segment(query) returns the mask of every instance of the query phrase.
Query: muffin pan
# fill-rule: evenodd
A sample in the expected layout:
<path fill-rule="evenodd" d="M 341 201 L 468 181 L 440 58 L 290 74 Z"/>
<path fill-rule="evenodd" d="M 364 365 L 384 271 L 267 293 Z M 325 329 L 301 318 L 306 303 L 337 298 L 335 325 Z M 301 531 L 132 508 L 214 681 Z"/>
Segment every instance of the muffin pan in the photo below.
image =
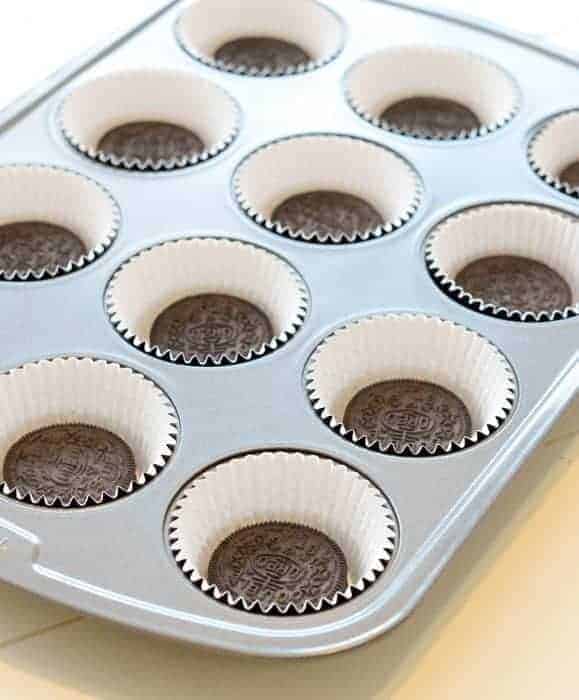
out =
<path fill-rule="evenodd" d="M 271 4 L 252 0 L 248 13 L 223 10 L 209 37 L 192 20 L 211 6 L 202 0 L 195 4 L 171 2 L 131 31 L 71 66 L 0 114 L 0 230 L 2 325 L 1 385 L 0 578 L 47 597 L 140 629 L 224 650 L 270 656 L 307 656 L 343 651 L 385 632 L 409 615 L 443 567 L 578 390 L 579 210 L 576 187 L 561 179 L 579 159 L 574 133 L 579 77 L 577 60 L 520 35 L 402 2 L 335 0 L 331 10 L 311 0 L 285 7 L 283 23 L 271 13 Z M 113 484 L 81 480 L 73 492 L 44 487 L 36 469 L 56 464 L 58 480 L 71 474 L 60 446 L 67 440 L 69 453 L 81 442 L 89 468 L 97 445 L 107 450 L 107 474 L 122 473 Z M 215 58 L 249 51 L 256 31 L 298 47 L 309 60 L 264 68 Z M 253 563 L 269 593 L 262 601 L 223 588 L 237 540 L 258 548 Z M 103 150 L 104 135 L 136 123 L 156 146 L 170 133 L 170 148 L 151 158 Z M 294 590 L 306 550 L 333 557 L 336 589 L 311 578 L 312 599 L 305 601 Z M 479 291 L 489 266 L 498 277 L 491 302 Z M 292 561 L 274 544 L 285 534 L 302 553 Z M 77 235 L 83 251 L 58 242 L 63 229 Z M 397 60 L 405 66 L 404 80 L 385 80 Z M 130 450 L 130 473 L 118 468 L 118 450 Z M 550 305 L 548 309 L 516 308 L 512 299 Z M 522 256 L 534 261 L 532 281 L 517 262 Z M 50 459 L 39 459 L 36 443 L 48 439 Z M 292 18 L 292 8 L 311 17 L 306 29 Z M 191 131 L 197 142 L 167 130 L 167 124 Z M 228 340 L 242 325 L 244 340 L 233 347 Z M 194 343 L 172 347 L 177 331 Z M 259 43 L 260 56 L 270 56 L 276 45 Z M 438 116 L 450 103 L 454 114 Z"/>

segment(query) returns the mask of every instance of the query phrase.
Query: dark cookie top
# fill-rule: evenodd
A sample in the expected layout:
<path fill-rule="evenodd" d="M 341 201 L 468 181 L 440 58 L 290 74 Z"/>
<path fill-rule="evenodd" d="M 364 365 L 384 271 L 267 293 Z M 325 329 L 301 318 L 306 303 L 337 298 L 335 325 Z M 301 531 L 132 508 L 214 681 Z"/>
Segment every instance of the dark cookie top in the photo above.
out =
<path fill-rule="evenodd" d="M 492 304 L 514 310 L 537 312 L 544 311 L 553 311 L 565 308 L 573 303 L 571 290 L 563 278 L 556 272 L 544 264 L 525 258 L 513 256 L 492 256 L 475 261 L 467 266 L 457 275 L 456 283 L 475 297 Z"/>
<path fill-rule="evenodd" d="M 400 101 L 390 106 L 382 113 L 380 118 L 408 133 L 419 136 L 432 137 L 448 137 L 463 131 L 471 131 L 481 126 L 480 121 L 472 111 L 459 103 L 447 99 L 424 97 L 416 97 Z"/>
<path fill-rule="evenodd" d="M 259 601 L 265 610 L 272 605 L 284 607 L 293 602 L 298 608 L 307 602 L 316 604 L 323 598 L 329 598 L 347 588 L 347 565 L 344 555 L 337 545 L 323 533 L 305 526 L 286 523 L 266 523 L 241 529 L 230 536 L 213 553 L 209 564 L 208 581 L 218 587 L 220 591 L 240 596 L 249 604 Z"/>
<path fill-rule="evenodd" d="M 437 385 L 415 380 L 396 380 L 382 382 L 363 389 L 352 399 L 346 409 L 343 422 L 347 428 L 355 430 L 359 437 L 366 437 L 372 441 L 377 440 L 385 445 L 392 444 L 396 450 L 426 448 L 432 450 L 441 445 L 459 441 L 472 433 L 471 418 L 463 402 L 451 392 Z"/>
<path fill-rule="evenodd" d="M 199 137 L 188 129 L 171 124 L 159 122 L 136 122 L 119 126 L 109 131 L 99 142 L 98 149 L 108 155 L 143 162 L 149 160 L 154 162 L 169 161 L 202 153 L 205 149 L 205 145 Z"/>
<path fill-rule="evenodd" d="M 72 261 L 77 261 L 88 252 L 83 242 L 72 232 L 62 227 L 47 223 L 39 222 L 16 222 L 0 226 L 0 269 L 6 273 L 20 272 L 25 273 L 31 271 L 39 273 L 46 269 L 53 270 L 59 266 L 63 267 Z"/>
<path fill-rule="evenodd" d="M 225 355 L 246 354 L 251 350 L 257 350 L 272 340 L 274 334 L 270 322 L 261 310 L 248 302 L 232 296 L 211 294 L 185 298 L 172 305 L 161 313 L 153 324 L 150 336 L 150 344 L 177 353 L 181 352 L 187 358 L 195 357 L 203 363 L 209 356 L 217 362 Z"/>
<path fill-rule="evenodd" d="M 559 177 L 561 181 L 568 184 L 573 188 L 579 188 L 579 161 L 577 161 L 568 166 L 564 169 Z"/>
<path fill-rule="evenodd" d="M 295 232 L 299 231 L 307 234 L 318 233 L 324 236 L 333 236 L 344 234 L 363 233 L 377 229 L 384 223 L 383 218 L 371 205 L 362 199 L 349 194 L 332 191 L 315 191 L 294 196 L 285 201 L 277 207 L 272 216 L 273 221 L 278 222 Z"/>
<path fill-rule="evenodd" d="M 96 500 L 107 494 L 113 497 L 116 487 L 128 488 L 136 478 L 136 469 L 132 451 L 121 438 L 106 430 L 83 424 L 55 425 L 32 432 L 23 437 L 10 448 L 4 462 L 3 477 L 9 487 L 19 489 L 35 498 L 60 499 L 66 503 L 74 498 L 80 501 L 90 497 Z"/>
<path fill-rule="evenodd" d="M 215 54 L 215 59 L 227 65 L 241 66 L 263 72 L 268 71 L 274 73 L 278 73 L 290 68 L 305 64 L 311 61 L 311 57 L 297 45 L 283 40 L 267 37 L 247 37 L 230 41 L 217 50 Z"/>

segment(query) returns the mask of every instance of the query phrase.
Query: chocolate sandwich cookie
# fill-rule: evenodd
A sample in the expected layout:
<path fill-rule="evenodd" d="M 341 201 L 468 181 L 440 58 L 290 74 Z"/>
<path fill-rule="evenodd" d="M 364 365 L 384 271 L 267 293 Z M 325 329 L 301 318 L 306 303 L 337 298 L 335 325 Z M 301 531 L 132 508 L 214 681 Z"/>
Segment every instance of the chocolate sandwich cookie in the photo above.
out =
<path fill-rule="evenodd" d="M 65 503 L 72 500 L 83 501 L 89 498 L 99 500 L 106 494 L 114 496 L 116 488 L 127 489 L 136 478 L 136 468 L 133 454 L 127 444 L 115 434 L 98 427 L 80 424 L 50 426 L 27 434 L 11 447 L 5 459 L 3 472 L 5 481 L 10 488 L 17 488 L 34 499 L 45 498 L 49 500 L 59 499 Z"/>
<path fill-rule="evenodd" d="M 349 194 L 333 191 L 315 191 L 294 196 L 288 199 L 276 208 L 272 216 L 273 221 L 278 222 L 293 231 L 298 231 L 308 234 L 317 233 L 323 235 L 332 235 L 362 233 L 378 229 L 383 223 L 383 217 L 367 202 L 360 198 Z"/>
<path fill-rule="evenodd" d="M 579 160 L 566 167 L 562 172 L 559 178 L 562 182 L 567 184 L 573 188 L 579 188 Z"/>
<path fill-rule="evenodd" d="M 440 137 L 448 137 L 463 132 L 468 132 L 478 129 L 481 125 L 480 121 L 472 111 L 460 103 L 448 99 L 425 97 L 413 97 L 396 103 L 390 106 L 380 115 L 381 119 L 405 132 L 421 136 Z"/>
<path fill-rule="evenodd" d="M 202 153 L 206 149 L 203 141 L 193 132 L 183 127 L 168 123 L 147 121 L 129 123 L 116 127 L 105 134 L 98 143 L 98 150 L 108 155 L 129 161 L 137 160 L 142 162 L 149 161 L 157 162 L 164 161 L 168 162 Z"/>
<path fill-rule="evenodd" d="M 564 309 L 572 304 L 572 295 L 569 285 L 559 274 L 547 266 L 534 260 L 515 256 L 492 256 L 474 261 L 464 268 L 456 277 L 456 283 L 473 296 L 497 307 L 532 312 L 553 311 Z"/>
<path fill-rule="evenodd" d="M 215 54 L 215 59 L 226 65 L 242 66 L 249 69 L 265 72 L 279 73 L 297 66 L 306 64 L 311 61 L 311 57 L 301 48 L 296 44 L 270 37 L 245 37 L 228 42 L 219 48 Z"/>
<path fill-rule="evenodd" d="M 0 270 L 6 273 L 23 272 L 31 271 L 39 273 L 46 269 L 53 269 L 59 266 L 64 267 L 72 261 L 77 261 L 87 253 L 87 248 L 77 235 L 65 228 L 48 223 L 32 221 L 33 222 L 16 222 L 0 226 Z"/>
<path fill-rule="evenodd" d="M 331 597 L 347 588 L 347 564 L 343 553 L 333 541 L 322 533 L 309 527 L 288 523 L 266 523 L 248 527 L 235 532 L 219 545 L 210 559 L 207 580 L 222 592 L 229 592 L 235 597 L 240 596 L 248 605 L 258 601 L 265 611 L 273 605 L 283 608 L 292 603 L 300 609 L 305 603 L 317 604 L 323 599 Z"/>
<path fill-rule="evenodd" d="M 395 380 L 378 383 L 363 389 L 351 400 L 346 409 L 343 422 L 347 429 L 354 430 L 359 437 L 365 437 L 372 441 L 378 441 L 383 444 L 392 444 L 396 450 L 400 451 L 407 447 L 413 450 L 424 448 L 432 450 L 441 445 L 459 441 L 472 433 L 471 417 L 464 404 L 456 395 L 444 388 L 427 382 L 412 380 Z"/>
<path fill-rule="evenodd" d="M 246 355 L 252 350 L 256 351 L 273 339 L 274 334 L 271 324 L 263 312 L 252 304 L 236 297 L 217 294 L 206 294 L 183 299 L 172 305 L 161 313 L 154 323 L 150 335 L 150 344 L 177 353 L 182 353 L 187 358 L 194 357 L 203 362 L 210 358 L 217 362 L 225 355 Z"/>

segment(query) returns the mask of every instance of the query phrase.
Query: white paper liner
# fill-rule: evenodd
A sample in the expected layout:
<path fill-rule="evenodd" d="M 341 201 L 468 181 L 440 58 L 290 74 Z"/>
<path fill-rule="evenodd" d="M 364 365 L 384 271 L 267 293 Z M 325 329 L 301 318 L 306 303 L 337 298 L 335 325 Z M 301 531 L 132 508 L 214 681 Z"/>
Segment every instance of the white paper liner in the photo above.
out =
<path fill-rule="evenodd" d="M 484 313 L 515 321 L 553 321 L 579 314 L 579 220 L 571 215 L 550 208 L 526 204 L 501 203 L 476 207 L 453 216 L 438 225 L 429 236 L 426 246 L 426 260 L 432 276 L 445 292 L 461 303 Z M 454 281 L 456 277 L 468 264 L 479 259 L 496 255 L 510 255 L 524 257 L 543 263 L 558 273 L 568 284 L 572 292 L 573 306 L 558 310 L 535 312 L 497 306 L 474 297 Z"/>
<path fill-rule="evenodd" d="M 374 125 L 403 135 L 421 138 L 433 138 L 441 140 L 464 139 L 485 135 L 498 129 L 508 123 L 519 109 L 520 95 L 518 87 L 514 81 L 502 68 L 486 59 L 465 51 L 431 46 L 402 46 L 374 53 L 353 66 L 346 77 L 346 96 L 354 110 L 362 117 Z M 481 126 L 477 129 L 437 135 L 416 133 L 382 119 L 381 115 L 389 106 L 413 97 L 428 97 L 452 100 L 469 108 L 479 119 Z"/>
<path fill-rule="evenodd" d="M 101 499 L 88 498 L 81 500 L 63 501 L 59 499 L 37 498 L 18 489 L 11 489 L 2 478 L 0 483 L 3 494 L 35 505 L 60 507 L 96 505 L 133 492 L 156 476 L 165 465 L 174 448 L 178 431 L 178 422 L 171 403 L 159 388 L 149 380 L 131 369 L 107 361 L 72 357 L 62 357 L 28 364 L 0 375 L 0 420 L 3 428 L 0 437 L 0 465 L 3 465 L 10 447 L 28 433 L 53 425 L 86 424 L 102 428 L 116 434 L 130 447 L 135 459 L 137 478 L 127 489 L 119 487 L 114 494 L 103 495 Z"/>
<path fill-rule="evenodd" d="M 289 75 L 311 71 L 324 65 L 332 60 L 341 52 L 344 42 L 344 30 L 341 20 L 333 11 L 314 0 L 294 0 L 290 3 L 280 0 L 246 0 L 240 3 L 234 3 L 229 0 L 198 0 L 183 13 L 177 25 L 177 37 L 183 49 L 198 60 L 212 67 L 243 75 L 263 77 Z M 215 59 L 215 54 L 224 44 L 237 39 L 256 36 L 274 38 L 296 44 L 311 56 L 311 61 L 284 69 L 257 70 L 252 67 L 227 63 Z"/>
<path fill-rule="evenodd" d="M 317 243 L 350 243 L 372 239 L 392 232 L 408 222 L 417 209 L 421 194 L 421 183 L 415 170 L 401 157 L 383 146 L 350 136 L 329 134 L 296 136 L 276 141 L 261 147 L 242 162 L 234 176 L 234 190 L 240 206 L 251 219 L 268 230 L 291 238 Z M 317 190 L 330 190 L 360 197 L 374 207 L 383 218 L 384 224 L 372 230 L 332 235 L 311 232 L 295 231 L 271 219 L 275 209 L 290 197 Z"/>
<path fill-rule="evenodd" d="M 120 268 L 111 281 L 106 296 L 107 307 L 113 324 L 121 335 L 136 347 L 156 357 L 179 363 L 211 366 L 237 363 L 252 360 L 274 351 L 289 341 L 303 324 L 308 309 L 308 294 L 302 280 L 292 267 L 277 256 L 253 245 L 221 238 L 190 238 L 164 243 L 139 253 Z M 157 317 L 172 304 L 184 298 L 208 293 L 235 296 L 256 306 L 267 316 L 273 328 L 274 336 L 269 343 L 244 355 L 234 353 L 226 354 L 219 360 L 209 357 L 186 356 L 150 344 L 150 332 Z"/>
<path fill-rule="evenodd" d="M 39 270 L 26 269 L 17 271 L 0 270 L 0 279 L 7 281 L 31 281 L 52 278 L 79 270 L 93 262 L 106 251 L 117 235 L 120 223 L 120 212 L 116 202 L 104 187 L 83 175 L 64 169 L 48 166 L 32 165 L 12 165 L 0 167 L 0 225 L 22 222 L 43 222 L 63 227 L 75 234 L 86 245 L 87 253 L 65 264 Z"/>
<path fill-rule="evenodd" d="M 560 179 L 562 172 L 573 163 L 579 161 L 579 110 L 574 110 L 558 116 L 550 120 L 539 131 L 530 142 L 528 155 L 530 163 L 535 172 L 548 184 L 559 191 L 579 199 L 579 187 L 574 187 Z"/>
<path fill-rule="evenodd" d="M 277 451 L 259 453 L 232 459 L 206 472 L 184 489 L 170 509 L 168 521 L 170 546 L 178 564 L 189 579 L 208 595 L 248 611 L 282 614 L 312 612 L 349 600 L 372 584 L 385 569 L 392 557 L 398 540 L 397 520 L 388 502 L 373 484 L 353 470 L 333 460 L 306 453 Z M 247 526 L 276 521 L 305 525 L 323 532 L 338 545 L 344 554 L 348 565 L 348 589 L 329 598 L 297 608 L 293 602 L 284 608 L 274 605 L 264 609 L 258 601 L 250 603 L 209 583 L 206 578 L 209 562 L 214 551 L 226 537 Z"/>
<path fill-rule="evenodd" d="M 232 143 L 239 129 L 239 111 L 236 103 L 223 89 L 211 82 L 183 70 L 156 69 L 150 68 L 111 73 L 80 85 L 71 92 L 60 107 L 60 126 L 67 140 L 80 152 L 99 162 L 121 168 L 158 171 L 187 167 L 206 161 L 220 153 Z M 120 158 L 97 148 L 101 138 L 113 128 L 138 121 L 159 121 L 189 129 L 202 140 L 206 148 L 203 152 L 169 160 L 133 159 Z"/>
<path fill-rule="evenodd" d="M 476 333 L 449 321 L 423 315 L 393 314 L 364 318 L 346 325 L 324 340 L 312 357 L 306 371 L 306 383 L 311 402 L 322 420 L 338 434 L 357 444 L 377 451 L 406 456 L 426 456 L 447 453 L 477 444 L 492 433 L 504 422 L 513 405 L 515 393 L 514 375 L 507 361 L 491 343 Z M 462 400 L 471 417 L 472 434 L 457 442 L 442 443 L 434 448 L 403 446 L 397 449 L 393 444 L 368 439 L 345 427 L 343 419 L 348 404 L 359 391 L 374 384 L 391 380 L 416 380 L 432 383 L 451 391 Z"/>

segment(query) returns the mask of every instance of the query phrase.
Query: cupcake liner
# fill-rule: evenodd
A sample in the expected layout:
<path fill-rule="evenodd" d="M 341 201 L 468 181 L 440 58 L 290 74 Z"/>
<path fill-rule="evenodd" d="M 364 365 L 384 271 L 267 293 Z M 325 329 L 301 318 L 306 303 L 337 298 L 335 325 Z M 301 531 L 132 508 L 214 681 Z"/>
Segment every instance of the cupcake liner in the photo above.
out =
<path fill-rule="evenodd" d="M 365 140 L 344 135 L 320 135 L 314 134 L 284 138 L 263 146 L 248 156 L 240 165 L 234 177 L 234 191 L 240 207 L 255 222 L 267 230 L 293 239 L 316 243 L 352 243 L 377 238 L 395 231 L 410 220 L 418 208 L 422 189 L 418 174 L 402 157 L 382 146 Z M 292 196 L 317 190 L 331 190 L 360 197 L 373 206 L 383 217 L 385 223 L 373 230 L 334 235 L 296 231 L 271 219 L 276 207 Z"/>
<path fill-rule="evenodd" d="M 428 269 L 435 282 L 448 295 L 460 303 L 476 311 L 508 320 L 528 322 L 553 321 L 579 315 L 579 269 L 576 264 L 579 257 L 579 220 L 571 215 L 551 208 L 527 204 L 500 203 L 472 208 L 450 217 L 435 228 L 426 241 L 426 258 Z M 496 306 L 472 295 L 455 282 L 455 278 L 468 264 L 476 260 L 495 255 L 510 255 L 523 257 L 543 263 L 560 275 L 570 287 L 574 302 L 573 306 L 553 311 L 535 312 Z"/>
<path fill-rule="evenodd" d="M 178 565 L 190 581 L 209 596 L 243 610 L 269 614 L 300 614 L 318 612 L 351 599 L 368 588 L 386 568 L 394 553 L 398 538 L 398 525 L 390 504 L 374 485 L 352 469 L 330 459 L 304 453 L 276 451 L 259 453 L 232 459 L 214 467 L 190 483 L 176 499 L 168 515 L 168 536 L 171 549 Z M 283 608 L 274 604 L 264 608 L 259 601 L 250 602 L 210 583 L 206 577 L 211 555 L 220 543 L 231 534 L 247 526 L 273 522 L 285 522 L 308 526 L 322 532 L 333 540 L 343 551 L 348 565 L 348 588 L 330 598 L 306 602 L 301 608 L 292 602 Z"/>
<path fill-rule="evenodd" d="M 579 187 L 574 187 L 567 183 L 560 180 L 560 176 L 566 167 L 579 160 L 579 108 L 557 116 L 549 120 L 537 133 L 530 142 L 528 153 L 529 162 L 536 174 L 545 182 L 558 191 L 575 198 L 579 198 Z"/>
<path fill-rule="evenodd" d="M 233 142 L 239 130 L 239 109 L 234 100 L 219 86 L 185 71 L 164 69 L 134 69 L 102 76 L 75 88 L 63 102 L 60 112 L 60 126 L 67 140 L 79 151 L 93 160 L 116 167 L 141 171 L 165 171 L 192 166 L 217 156 Z M 98 149 L 100 139 L 113 128 L 138 121 L 159 121 L 186 128 L 199 136 L 207 148 L 204 152 L 168 160 L 128 159 Z"/>
<path fill-rule="evenodd" d="M 334 432 L 355 444 L 375 451 L 402 456 L 423 457 L 454 452 L 478 444 L 499 428 L 512 409 L 515 397 L 515 379 L 508 362 L 490 342 L 476 333 L 449 321 L 422 315 L 393 314 L 364 318 L 345 325 L 323 341 L 310 360 L 306 372 L 306 386 L 312 405 L 320 417 Z M 393 443 L 370 440 L 347 428 L 343 422 L 344 414 L 350 400 L 363 388 L 387 380 L 417 380 L 439 385 L 458 396 L 469 411 L 472 423 L 472 433 L 458 442 L 441 443 L 433 449 L 423 446 L 413 449 L 408 445 L 397 448 Z"/>
<path fill-rule="evenodd" d="M 9 270 L 0 270 L 0 281 L 35 281 L 53 278 L 80 270 L 96 260 L 110 247 L 117 235 L 120 225 L 120 210 L 115 200 L 103 186 L 83 175 L 65 169 L 42 165 L 27 164 L 0 167 L 0 225 L 23 222 L 40 222 L 60 226 L 69 230 L 78 236 L 88 249 L 85 254 L 63 266 L 59 265 L 41 269 Z"/>
<path fill-rule="evenodd" d="M 42 428 L 54 425 L 86 424 L 99 427 L 118 435 L 132 449 L 137 470 L 137 478 L 128 488 L 118 487 L 96 499 L 90 496 L 82 500 L 70 500 L 39 498 L 15 488 L 10 488 L 2 476 L 0 486 L 3 495 L 38 506 L 61 507 L 82 507 L 102 504 L 134 492 L 155 477 L 166 464 L 174 449 L 178 432 L 178 421 L 171 402 L 158 387 L 142 375 L 128 368 L 108 361 L 73 357 L 60 357 L 28 364 L 0 375 L 0 415 L 3 428 L 0 443 L 0 463 L 3 467 L 9 449 L 24 436 Z"/>
<path fill-rule="evenodd" d="M 248 0 L 238 4 L 225 0 L 198 0 L 183 13 L 177 25 L 177 36 L 182 48 L 194 58 L 211 67 L 225 71 L 253 77 L 277 77 L 305 73 L 321 67 L 331 61 L 341 52 L 344 42 L 344 31 L 341 19 L 330 9 L 314 0 L 295 0 L 290 4 L 277 0 Z M 297 45 L 308 53 L 312 60 L 282 69 L 273 67 L 259 71 L 253 67 L 226 63 L 215 58 L 215 52 L 228 42 L 237 39 L 256 36 L 277 38 Z"/>
<path fill-rule="evenodd" d="M 520 105 L 520 94 L 518 86 L 504 69 L 484 58 L 465 51 L 429 46 L 403 46 L 374 53 L 354 65 L 346 76 L 346 97 L 357 114 L 375 126 L 404 136 L 441 140 L 469 139 L 488 134 L 506 125 L 516 115 Z M 469 108 L 479 119 L 481 126 L 477 129 L 448 132 L 438 135 L 415 132 L 410 126 L 392 124 L 380 117 L 386 108 L 403 100 L 418 96 L 447 99 L 457 102 Z"/>
<path fill-rule="evenodd" d="M 175 363 L 200 366 L 224 366 L 253 360 L 275 351 L 287 343 L 303 324 L 308 308 L 308 294 L 303 280 L 287 263 L 270 252 L 249 244 L 221 238 L 187 238 L 161 244 L 139 253 L 122 266 L 113 277 L 106 294 L 106 305 L 112 322 L 118 332 L 135 347 L 152 356 Z M 253 304 L 264 312 L 272 324 L 274 335 L 270 342 L 246 354 L 232 353 L 224 355 L 219 359 L 198 357 L 163 349 L 150 343 L 150 333 L 156 317 L 172 304 L 182 299 L 203 294 L 224 294 L 236 297 Z"/>

